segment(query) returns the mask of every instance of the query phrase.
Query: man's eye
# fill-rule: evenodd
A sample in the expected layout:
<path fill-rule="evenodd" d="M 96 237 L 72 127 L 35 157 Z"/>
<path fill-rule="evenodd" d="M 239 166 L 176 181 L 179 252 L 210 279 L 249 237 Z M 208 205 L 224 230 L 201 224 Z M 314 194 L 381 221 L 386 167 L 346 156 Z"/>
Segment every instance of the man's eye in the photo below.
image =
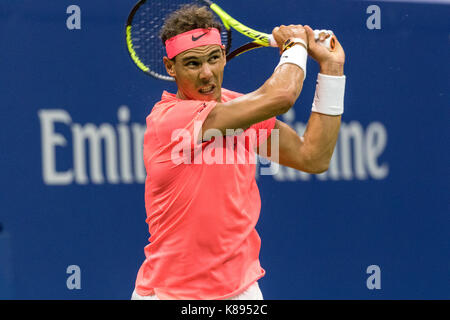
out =
<path fill-rule="evenodd" d="M 194 67 L 199 65 L 199 63 L 195 61 L 190 61 L 186 63 L 186 66 L 194 66 Z"/>
<path fill-rule="evenodd" d="M 219 55 L 215 55 L 210 58 L 211 61 L 215 61 L 219 59 L 221 57 Z"/>

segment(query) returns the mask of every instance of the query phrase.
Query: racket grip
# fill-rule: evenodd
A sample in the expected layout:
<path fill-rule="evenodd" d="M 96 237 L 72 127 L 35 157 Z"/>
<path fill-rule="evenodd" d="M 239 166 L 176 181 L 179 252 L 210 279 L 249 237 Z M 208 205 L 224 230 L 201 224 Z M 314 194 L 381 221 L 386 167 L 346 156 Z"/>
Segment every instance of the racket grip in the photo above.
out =
<path fill-rule="evenodd" d="M 333 31 L 329 30 L 320 30 L 316 29 L 315 31 L 314 29 L 314 34 L 316 42 L 332 51 L 336 50 L 336 38 L 334 35 Z M 278 47 L 278 45 L 274 38 L 272 34 L 271 33 L 268 37 L 269 45 L 272 47 Z M 320 35 L 323 33 L 331 35 L 323 41 L 319 41 Z"/>
<path fill-rule="evenodd" d="M 269 45 L 272 47 L 278 47 L 278 45 L 274 38 L 273 39 L 273 35 L 271 33 L 268 37 Z"/>

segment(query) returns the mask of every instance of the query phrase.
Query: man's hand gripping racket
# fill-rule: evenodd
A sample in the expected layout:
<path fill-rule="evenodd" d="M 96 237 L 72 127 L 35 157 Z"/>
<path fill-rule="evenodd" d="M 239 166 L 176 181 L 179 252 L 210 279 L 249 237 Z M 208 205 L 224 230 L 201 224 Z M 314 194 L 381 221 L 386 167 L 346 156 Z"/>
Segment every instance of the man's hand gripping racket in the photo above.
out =
<path fill-rule="evenodd" d="M 336 38 L 334 35 L 333 31 L 329 30 L 319 30 L 315 29 L 317 30 L 312 30 L 314 35 L 314 39 L 316 43 L 326 48 L 330 51 L 335 51 L 336 47 Z M 273 35 L 269 35 L 269 43 L 271 47 L 279 47 L 279 45 L 276 40 Z"/>

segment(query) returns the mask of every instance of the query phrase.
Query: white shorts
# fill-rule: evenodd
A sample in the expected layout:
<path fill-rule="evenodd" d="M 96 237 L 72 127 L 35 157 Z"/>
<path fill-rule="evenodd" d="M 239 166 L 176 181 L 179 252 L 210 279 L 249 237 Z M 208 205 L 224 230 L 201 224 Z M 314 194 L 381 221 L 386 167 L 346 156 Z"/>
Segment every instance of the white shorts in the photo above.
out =
<path fill-rule="evenodd" d="M 226 300 L 263 300 L 263 296 L 257 281 L 250 286 L 243 292 L 242 293 L 232 297 L 225 299 Z M 135 290 L 134 290 L 132 294 L 131 300 L 159 300 L 156 295 L 142 296 L 138 295 Z"/>

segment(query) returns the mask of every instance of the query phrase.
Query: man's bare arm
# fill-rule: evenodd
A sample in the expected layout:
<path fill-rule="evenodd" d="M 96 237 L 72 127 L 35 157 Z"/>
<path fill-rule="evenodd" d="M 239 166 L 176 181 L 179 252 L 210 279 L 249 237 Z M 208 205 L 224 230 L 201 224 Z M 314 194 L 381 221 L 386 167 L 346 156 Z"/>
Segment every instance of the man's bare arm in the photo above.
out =
<path fill-rule="evenodd" d="M 277 119 L 274 129 L 278 129 L 279 139 L 279 147 L 273 151 L 278 152 L 276 156 L 270 153 L 272 146 L 272 136 L 263 144 L 257 149 L 259 154 L 261 149 L 267 151 L 268 158 L 275 161 L 280 164 L 286 166 L 305 172 L 314 174 L 321 173 L 327 170 L 329 165 L 338 136 L 340 125 L 341 116 L 329 116 L 313 112 L 310 117 L 304 135 L 300 137 L 290 126 Z"/>
<path fill-rule="evenodd" d="M 203 132 L 210 128 L 219 129 L 224 135 L 226 129 L 235 129 L 239 128 L 246 129 L 254 124 L 284 113 L 288 111 L 293 106 L 301 91 L 303 83 L 303 71 L 297 66 L 290 64 L 284 64 L 277 69 L 264 85 L 255 91 L 225 103 L 218 103 L 212 110 L 203 124 Z"/>
<path fill-rule="evenodd" d="M 292 168 L 310 173 L 320 173 L 327 170 L 337 141 L 341 120 L 341 115 L 336 116 L 328 115 L 312 111 L 304 134 L 301 138 L 292 128 L 278 120 L 275 125 L 275 129 L 279 129 L 279 147 L 277 156 L 268 152 L 269 158 L 273 160 L 278 158 L 278 163 Z M 311 41 L 309 43 L 309 49 L 311 56 L 320 64 L 320 73 L 324 75 L 343 77 L 344 69 L 345 54 L 339 42 L 337 40 L 337 50 L 333 53 L 328 52 Z M 267 152 L 271 150 L 272 140 L 270 136 L 266 144 L 261 145 L 258 151 L 261 155 L 261 148 L 266 148 Z M 314 33 L 308 26 L 304 26 L 310 36 Z"/>
<path fill-rule="evenodd" d="M 298 66 L 291 64 L 284 64 L 277 68 L 270 78 L 259 88 L 255 91 L 233 100 L 225 103 L 219 103 L 213 108 L 202 126 L 202 134 L 209 129 L 219 129 L 224 135 L 227 129 L 236 129 L 240 128 L 245 129 L 256 123 L 287 112 L 294 104 L 301 92 L 304 78 L 304 71 Z M 273 34 L 275 39 L 280 46 L 289 38 L 302 38 L 307 41 L 306 30 L 301 26 L 282 26 L 274 29 Z"/>

